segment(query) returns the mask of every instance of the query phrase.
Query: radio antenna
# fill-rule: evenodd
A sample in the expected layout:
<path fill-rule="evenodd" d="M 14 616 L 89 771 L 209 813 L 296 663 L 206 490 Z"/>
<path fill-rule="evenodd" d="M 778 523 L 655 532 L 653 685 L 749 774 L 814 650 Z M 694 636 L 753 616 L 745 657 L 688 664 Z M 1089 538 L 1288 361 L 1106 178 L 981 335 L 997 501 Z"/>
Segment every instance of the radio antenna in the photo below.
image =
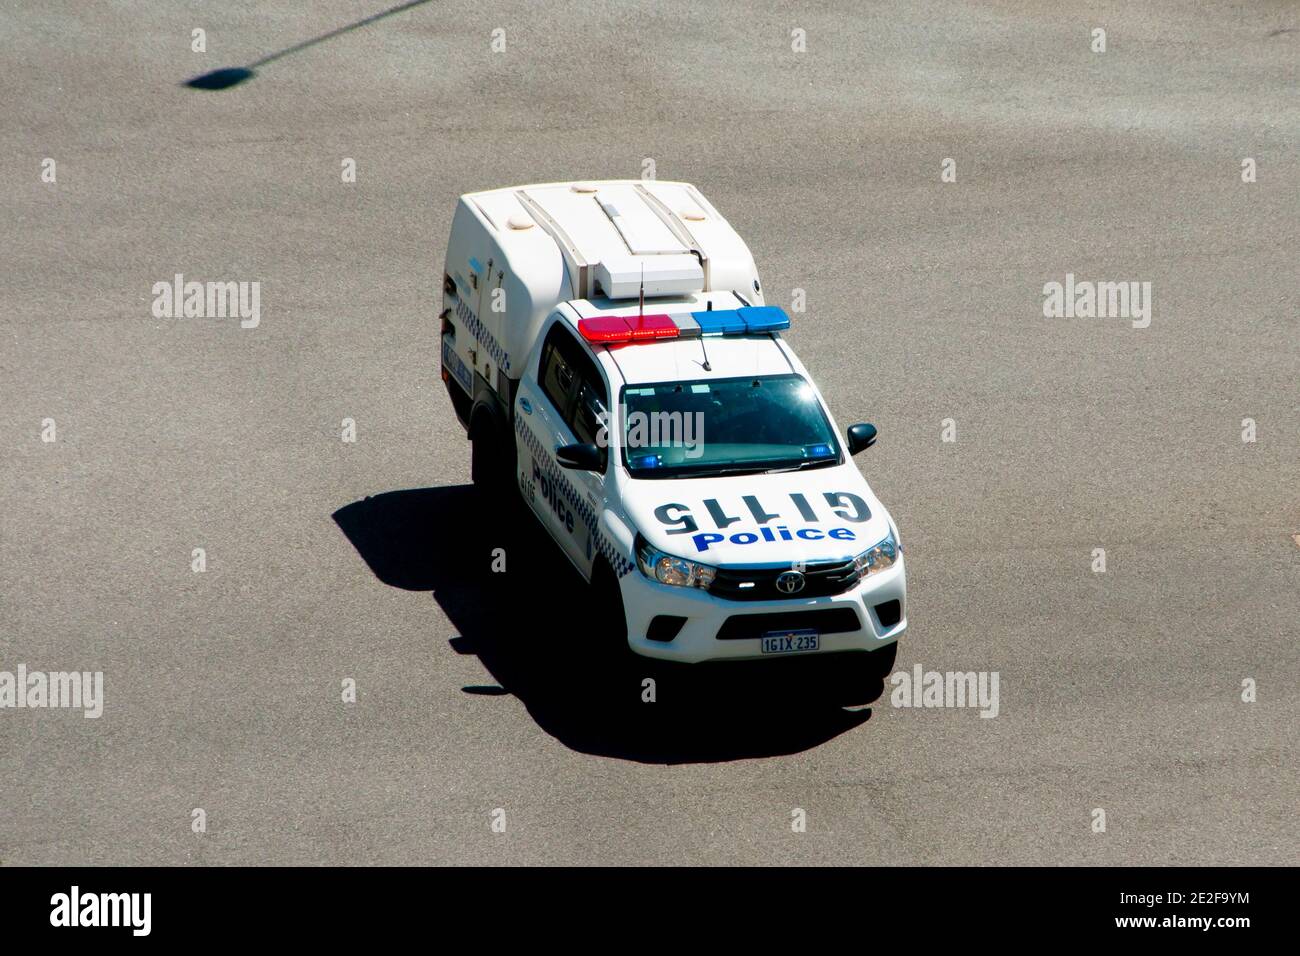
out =
<path fill-rule="evenodd" d="M 708 358 L 703 335 L 701 333 L 700 340 L 701 348 L 703 356 L 703 363 L 702 367 L 704 371 L 708 372 L 712 371 Z M 711 299 L 706 305 L 706 311 L 712 311 L 713 307 Z"/>
<path fill-rule="evenodd" d="M 641 262 L 641 273 L 639 297 L 639 316 L 644 319 L 644 261 Z"/>

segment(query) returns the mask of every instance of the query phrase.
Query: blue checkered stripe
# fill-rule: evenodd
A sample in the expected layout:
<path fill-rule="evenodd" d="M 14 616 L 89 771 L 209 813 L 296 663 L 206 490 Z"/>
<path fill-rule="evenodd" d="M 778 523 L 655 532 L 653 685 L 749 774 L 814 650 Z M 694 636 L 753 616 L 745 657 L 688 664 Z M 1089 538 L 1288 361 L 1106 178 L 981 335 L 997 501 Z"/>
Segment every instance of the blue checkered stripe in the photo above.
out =
<path fill-rule="evenodd" d="M 505 350 L 480 319 L 469 309 L 464 300 L 460 299 L 457 303 L 455 312 L 467 329 L 483 346 L 499 368 L 508 373 L 511 367 L 510 359 Z"/>
<path fill-rule="evenodd" d="M 565 473 L 554 461 L 552 453 L 545 448 L 525 422 L 522 416 L 516 416 L 515 429 L 535 459 L 542 467 L 547 479 L 590 531 L 592 546 L 597 553 L 604 557 L 620 579 L 635 567 L 627 556 L 620 551 L 616 544 L 601 531 L 596 513 Z"/>

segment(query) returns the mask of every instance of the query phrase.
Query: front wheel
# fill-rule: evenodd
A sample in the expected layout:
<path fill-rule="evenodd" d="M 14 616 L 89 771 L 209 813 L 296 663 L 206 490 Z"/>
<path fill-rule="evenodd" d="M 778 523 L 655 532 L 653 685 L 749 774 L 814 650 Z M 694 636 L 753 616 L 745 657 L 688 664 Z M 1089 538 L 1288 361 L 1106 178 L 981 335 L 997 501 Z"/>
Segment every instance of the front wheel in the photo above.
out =
<path fill-rule="evenodd" d="M 644 660 L 629 648 L 627 624 L 618 577 L 605 563 L 597 563 L 591 581 L 591 614 L 587 617 L 584 628 L 585 633 L 580 652 L 584 657 L 582 670 L 590 687 L 605 701 L 615 704 L 632 704 L 639 700 L 640 684 L 644 676 L 636 664 Z"/>
<path fill-rule="evenodd" d="M 872 651 L 851 654 L 836 671 L 835 695 L 838 703 L 844 706 L 862 705 L 876 700 L 883 692 L 885 679 L 891 672 L 895 664 L 898 646 L 896 642 L 886 647 Z"/>
<path fill-rule="evenodd" d="M 591 604 L 593 611 L 589 626 L 590 632 L 588 646 L 594 657 L 606 668 L 627 662 L 632 653 L 627 643 L 627 623 L 618 578 L 606 564 L 598 563 L 594 569 L 591 582 Z"/>

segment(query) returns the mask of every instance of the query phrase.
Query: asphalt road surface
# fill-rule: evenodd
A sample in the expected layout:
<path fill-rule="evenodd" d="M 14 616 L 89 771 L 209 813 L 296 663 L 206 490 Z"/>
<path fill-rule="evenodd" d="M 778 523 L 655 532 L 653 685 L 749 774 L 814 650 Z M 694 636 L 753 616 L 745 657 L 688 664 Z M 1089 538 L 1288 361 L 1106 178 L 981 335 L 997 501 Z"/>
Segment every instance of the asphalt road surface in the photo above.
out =
<path fill-rule="evenodd" d="M 421 3 L 374 20 L 386 2 L 89 4 L 22 0 L 0 9 L 0 669 L 103 671 L 103 711 L 0 708 L 0 863 L 450 863 L 1296 864 L 1296 822 L 1300 588 L 1299 326 L 1300 8 L 1296 3 L 903 3 L 794 10 L 785 5 Z M 890 687 L 868 710 L 827 707 L 810 691 L 739 678 L 665 683 L 655 704 L 609 709 L 575 652 L 590 629 L 579 584 L 546 544 L 492 527 L 468 486 L 468 449 L 437 375 L 441 258 L 458 194 L 526 182 L 642 176 L 649 159 L 658 178 L 693 181 L 751 244 L 771 303 L 807 302 L 788 335 L 841 422 L 874 421 L 882 438 L 857 462 L 899 523 L 908 551 L 910 623 L 896 667 L 998 673 L 999 709 L 893 707 Z M 186 279 L 260 282 L 260 321 L 155 318 L 152 286 Z M 1043 286 L 1076 280 L 1151 282 L 1150 327 L 1122 318 L 1045 318 Z M 185 86 L 196 75 L 254 67 L 221 90 Z M 487 553 L 507 547 L 507 574 L 490 574 Z"/>

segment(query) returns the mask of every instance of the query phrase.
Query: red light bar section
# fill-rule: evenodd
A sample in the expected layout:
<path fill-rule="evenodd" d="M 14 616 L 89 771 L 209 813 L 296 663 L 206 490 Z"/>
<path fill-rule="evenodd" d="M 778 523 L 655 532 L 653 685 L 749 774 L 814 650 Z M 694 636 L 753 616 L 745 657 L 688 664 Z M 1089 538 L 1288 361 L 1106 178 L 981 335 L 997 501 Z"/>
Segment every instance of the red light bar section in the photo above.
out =
<path fill-rule="evenodd" d="M 604 316 L 580 319 L 578 323 L 579 332 L 588 342 L 599 344 L 612 344 L 647 341 L 678 337 L 679 329 L 670 317 L 664 313 L 638 316 Z"/>
<path fill-rule="evenodd" d="M 678 337 L 679 331 L 669 314 L 653 314 L 637 316 L 626 316 L 622 318 L 629 326 L 633 341 L 669 338 Z"/>
<path fill-rule="evenodd" d="M 601 316 L 603 317 L 585 318 L 578 321 L 578 328 L 580 333 L 588 342 L 599 343 L 624 342 L 631 340 L 631 330 L 626 322 L 622 317 L 614 316 Z"/>

